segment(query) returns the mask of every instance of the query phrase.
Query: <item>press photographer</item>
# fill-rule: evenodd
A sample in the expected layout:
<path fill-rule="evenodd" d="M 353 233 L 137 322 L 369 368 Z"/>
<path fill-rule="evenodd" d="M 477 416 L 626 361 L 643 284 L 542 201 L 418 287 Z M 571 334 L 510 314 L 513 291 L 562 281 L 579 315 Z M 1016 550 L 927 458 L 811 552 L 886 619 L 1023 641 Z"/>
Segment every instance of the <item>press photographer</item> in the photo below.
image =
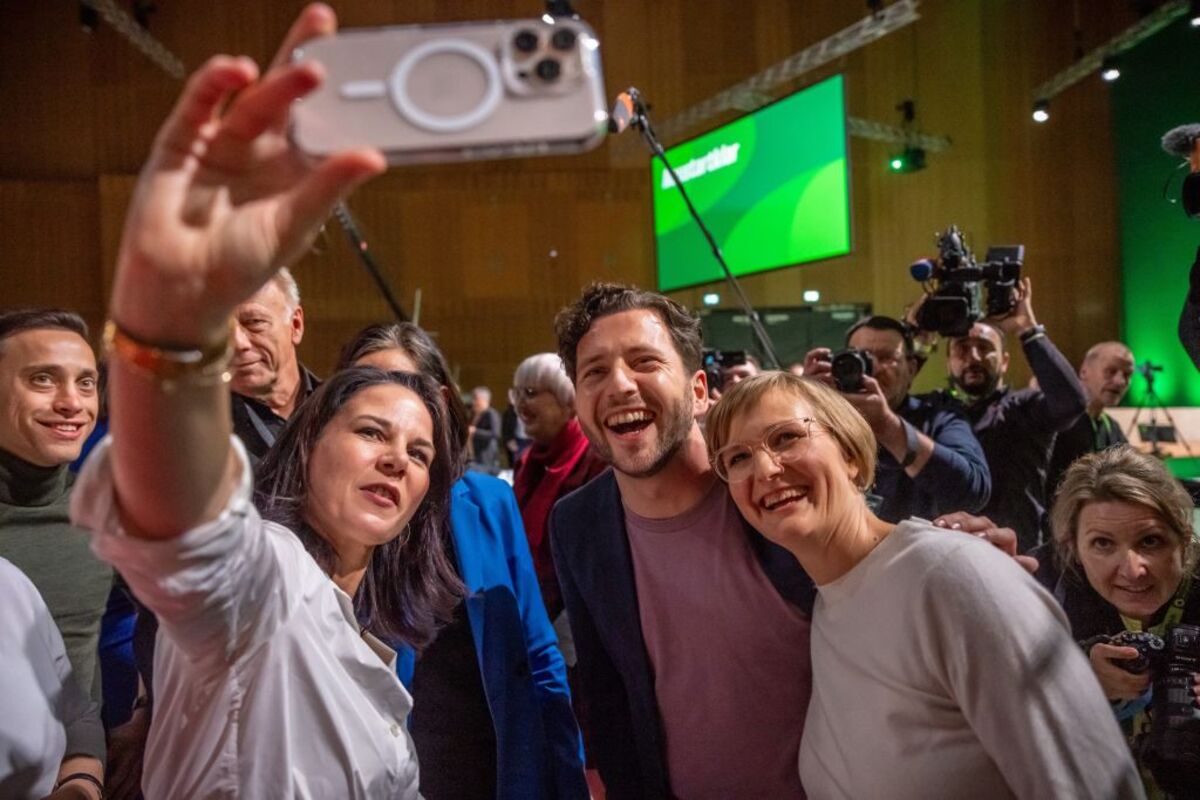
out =
<path fill-rule="evenodd" d="M 1024 277 L 1016 287 L 1012 309 L 1007 315 L 976 320 L 964 335 L 948 339 L 948 368 L 951 387 L 939 393 L 962 401 L 991 472 L 991 495 L 982 513 L 1003 526 L 1017 531 L 1019 552 L 1026 552 L 1041 542 L 1040 521 L 1047 503 L 1046 474 L 1056 433 L 1069 428 L 1086 409 L 1086 395 L 1072 366 L 1050 340 L 1043 325 L 1038 324 L 1033 312 L 1031 281 Z M 1010 359 L 1006 339 L 1009 335 L 1017 338 L 1040 388 L 1012 389 L 1004 383 Z"/>
<path fill-rule="evenodd" d="M 761 372 L 761 365 L 756 356 L 743 350 L 730 350 L 704 349 L 702 356 L 702 365 L 706 375 L 710 396 L 714 401 L 720 398 L 721 393 L 725 388 Z"/>
<path fill-rule="evenodd" d="M 1200 796 L 1200 689 L 1200 643 L 1195 625 L 1200 624 L 1200 595 L 1195 577 L 1197 544 L 1192 528 L 1193 500 L 1160 462 L 1125 445 L 1082 457 L 1067 470 L 1051 514 L 1053 539 L 1035 553 L 1041 565 L 1035 577 L 1062 603 L 1076 640 L 1080 641 L 1128 739 L 1142 772 L 1149 797 L 1169 796 L 1187 798 Z"/>
<path fill-rule="evenodd" d="M 985 456 L 959 403 L 939 393 L 916 396 L 908 394 L 920 364 L 914 350 L 913 330 L 890 317 L 874 316 L 856 323 L 847 333 L 847 349 L 833 355 L 828 348 L 813 349 L 805 357 L 805 374 L 836 387 L 866 420 L 880 446 L 874 493 L 879 497 L 878 517 L 895 523 L 913 516 L 931 519 L 950 510 L 977 509 L 987 502 L 992 483 Z"/>

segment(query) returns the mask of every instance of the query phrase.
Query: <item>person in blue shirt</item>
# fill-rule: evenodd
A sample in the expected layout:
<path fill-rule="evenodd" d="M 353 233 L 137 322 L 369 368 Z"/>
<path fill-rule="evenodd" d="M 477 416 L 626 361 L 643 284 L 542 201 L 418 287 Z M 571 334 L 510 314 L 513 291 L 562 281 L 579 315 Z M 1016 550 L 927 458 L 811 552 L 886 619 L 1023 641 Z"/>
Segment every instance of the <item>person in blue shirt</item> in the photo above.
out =
<path fill-rule="evenodd" d="M 573 713 L 564 663 L 553 628 L 544 607 L 517 503 L 510 487 L 501 480 L 476 471 L 464 471 L 469 418 L 443 356 L 426 332 L 411 323 L 367 326 L 344 347 L 338 369 L 358 364 L 427 375 L 441 385 L 459 447 L 458 479 L 451 489 L 450 526 L 444 541 L 466 589 L 465 598 L 431 644 L 419 653 L 399 647 L 398 673 L 415 698 L 410 726 L 421 766 L 421 793 L 427 800 L 480 798 L 587 798 L 581 735 Z"/>
<path fill-rule="evenodd" d="M 909 392 L 920 365 L 911 327 L 887 316 L 871 316 L 853 325 L 847 333 L 847 345 L 867 353 L 872 365 L 872 376 L 865 376 L 861 391 L 841 393 L 866 420 L 879 444 L 875 485 L 872 489 L 877 516 L 886 521 L 899 522 L 914 516 L 929 520 L 951 511 L 977 510 L 987 503 L 991 489 L 991 477 L 986 458 L 962 407 L 952 397 L 939 393 L 912 396 Z M 804 374 L 833 386 L 828 349 L 820 347 L 807 353 Z"/>

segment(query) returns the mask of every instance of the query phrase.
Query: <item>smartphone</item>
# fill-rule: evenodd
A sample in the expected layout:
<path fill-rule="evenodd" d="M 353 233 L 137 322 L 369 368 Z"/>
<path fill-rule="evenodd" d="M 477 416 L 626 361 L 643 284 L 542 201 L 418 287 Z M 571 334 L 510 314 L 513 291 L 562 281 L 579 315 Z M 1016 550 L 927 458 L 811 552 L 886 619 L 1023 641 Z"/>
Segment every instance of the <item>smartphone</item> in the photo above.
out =
<path fill-rule="evenodd" d="M 290 124 L 291 142 L 303 152 L 318 158 L 354 146 L 375 146 L 384 152 L 391 164 L 444 162 L 584 152 L 598 145 L 607 131 L 608 116 L 597 38 L 588 24 L 574 18 L 546 18 L 345 30 L 336 35 L 307 42 L 293 53 L 293 60 L 313 59 L 323 65 L 327 77 L 322 87 L 294 104 Z"/>

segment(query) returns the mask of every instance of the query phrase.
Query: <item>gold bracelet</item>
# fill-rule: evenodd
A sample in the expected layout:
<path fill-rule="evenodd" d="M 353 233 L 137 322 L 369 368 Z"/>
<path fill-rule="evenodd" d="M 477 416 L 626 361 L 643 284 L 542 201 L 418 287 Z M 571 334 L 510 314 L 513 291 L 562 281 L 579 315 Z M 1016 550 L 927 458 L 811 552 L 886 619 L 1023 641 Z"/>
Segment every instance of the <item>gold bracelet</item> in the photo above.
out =
<path fill-rule="evenodd" d="M 110 318 L 105 324 L 103 336 L 104 349 L 107 355 L 118 358 L 145 376 L 157 381 L 165 392 L 172 393 L 181 382 L 196 385 L 210 385 L 216 383 L 227 383 L 232 378 L 228 369 L 233 354 L 232 334 L 234 322 L 230 321 L 230 335 L 226 340 L 203 349 L 190 349 L 186 350 L 166 348 L 140 341 L 122 329 Z"/>

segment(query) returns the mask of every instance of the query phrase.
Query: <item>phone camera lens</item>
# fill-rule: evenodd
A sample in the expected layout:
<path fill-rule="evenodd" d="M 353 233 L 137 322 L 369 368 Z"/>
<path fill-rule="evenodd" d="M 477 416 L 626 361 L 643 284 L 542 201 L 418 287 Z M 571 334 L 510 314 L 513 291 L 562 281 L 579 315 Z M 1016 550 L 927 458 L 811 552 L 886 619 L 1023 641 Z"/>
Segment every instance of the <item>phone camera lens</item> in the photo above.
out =
<path fill-rule="evenodd" d="M 538 62 L 535 68 L 537 76 L 544 81 L 551 82 L 555 80 L 560 76 L 561 66 L 557 60 L 547 58 Z"/>
<path fill-rule="evenodd" d="M 513 40 L 513 45 L 517 51 L 524 53 L 530 53 L 537 49 L 539 41 L 537 34 L 528 30 L 521 30 L 515 36 Z"/>
<path fill-rule="evenodd" d="M 564 28 L 556 31 L 551 38 L 551 44 L 554 49 L 561 51 L 570 51 L 575 45 L 577 36 L 574 31 L 566 28 Z"/>

